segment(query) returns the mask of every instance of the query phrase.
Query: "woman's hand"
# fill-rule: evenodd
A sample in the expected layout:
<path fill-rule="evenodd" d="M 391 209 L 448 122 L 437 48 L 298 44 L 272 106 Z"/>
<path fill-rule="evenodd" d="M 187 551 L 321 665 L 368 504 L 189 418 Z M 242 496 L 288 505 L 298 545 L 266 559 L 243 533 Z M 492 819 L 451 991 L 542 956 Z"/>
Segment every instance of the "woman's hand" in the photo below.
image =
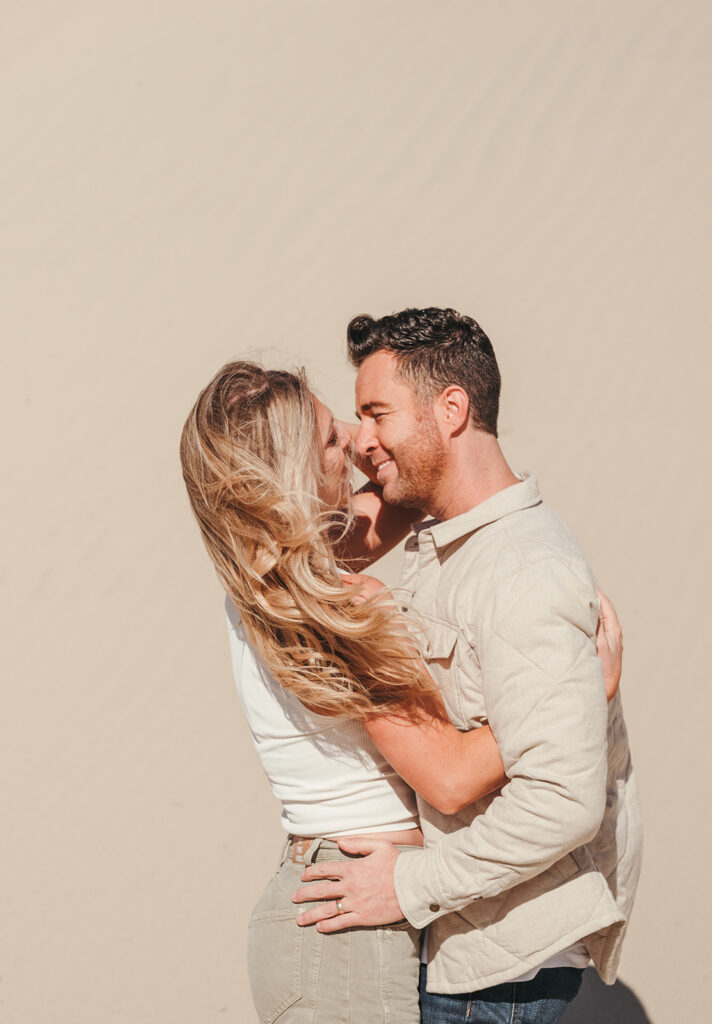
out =
<path fill-rule="evenodd" d="M 387 590 L 384 583 L 369 574 L 352 573 L 342 575 L 343 582 L 347 586 L 356 588 L 352 596 L 353 603 L 359 603 L 378 594 L 384 594 Z"/>
<path fill-rule="evenodd" d="M 351 599 L 355 603 L 360 603 L 372 598 L 378 599 L 379 604 L 389 605 L 394 612 L 398 610 L 391 591 L 379 579 L 367 574 L 352 573 L 343 575 L 343 581 L 346 586 L 355 588 Z"/>
<path fill-rule="evenodd" d="M 623 641 L 622 628 L 615 609 L 610 599 L 597 587 L 601 606 L 596 636 L 597 652 L 602 664 L 603 668 L 607 699 L 610 702 L 618 691 L 622 669 Z"/>

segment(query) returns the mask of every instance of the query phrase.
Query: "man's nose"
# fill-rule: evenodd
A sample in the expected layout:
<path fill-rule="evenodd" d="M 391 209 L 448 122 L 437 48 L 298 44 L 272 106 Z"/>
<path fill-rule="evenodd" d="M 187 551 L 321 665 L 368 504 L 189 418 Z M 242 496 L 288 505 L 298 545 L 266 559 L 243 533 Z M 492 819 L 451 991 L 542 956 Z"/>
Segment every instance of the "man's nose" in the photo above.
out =
<path fill-rule="evenodd" d="M 377 443 L 372 430 L 368 423 L 365 419 L 361 421 L 355 443 L 358 454 L 362 457 L 366 457 L 377 448 Z"/>

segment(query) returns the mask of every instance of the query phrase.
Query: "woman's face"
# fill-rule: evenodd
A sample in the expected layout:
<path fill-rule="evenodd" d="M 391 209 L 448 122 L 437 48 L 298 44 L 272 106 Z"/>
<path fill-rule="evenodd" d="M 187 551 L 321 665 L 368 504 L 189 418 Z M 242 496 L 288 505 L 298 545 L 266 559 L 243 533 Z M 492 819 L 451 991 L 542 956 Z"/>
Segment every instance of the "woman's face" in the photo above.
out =
<path fill-rule="evenodd" d="M 325 479 L 320 494 L 321 499 L 332 508 L 342 508 L 347 504 L 350 487 L 351 471 L 351 459 L 346 455 L 352 445 L 352 440 L 346 429 L 335 421 L 330 410 L 314 396 L 314 404 L 318 435 L 320 442 L 320 456 Z"/>

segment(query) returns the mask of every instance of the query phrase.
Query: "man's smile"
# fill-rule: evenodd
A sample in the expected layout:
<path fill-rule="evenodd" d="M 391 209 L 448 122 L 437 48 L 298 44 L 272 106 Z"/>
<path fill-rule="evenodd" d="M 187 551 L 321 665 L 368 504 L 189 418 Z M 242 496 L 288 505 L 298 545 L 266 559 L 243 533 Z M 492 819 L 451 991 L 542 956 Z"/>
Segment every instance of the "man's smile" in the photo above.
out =
<path fill-rule="evenodd" d="M 376 470 L 376 476 L 380 479 L 382 472 L 390 466 L 395 464 L 392 458 L 387 458 L 377 462 L 373 463 Z"/>

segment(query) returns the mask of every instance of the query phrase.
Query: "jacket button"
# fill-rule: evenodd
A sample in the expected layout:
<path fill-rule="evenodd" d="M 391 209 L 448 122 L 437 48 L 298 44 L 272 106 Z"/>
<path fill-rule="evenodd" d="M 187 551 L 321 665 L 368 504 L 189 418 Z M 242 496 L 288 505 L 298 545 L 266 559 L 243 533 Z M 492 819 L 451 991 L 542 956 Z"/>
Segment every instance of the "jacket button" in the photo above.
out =
<path fill-rule="evenodd" d="M 440 905 L 436 903 L 431 903 L 429 907 L 430 911 L 434 913 L 439 911 L 440 909 Z"/>

